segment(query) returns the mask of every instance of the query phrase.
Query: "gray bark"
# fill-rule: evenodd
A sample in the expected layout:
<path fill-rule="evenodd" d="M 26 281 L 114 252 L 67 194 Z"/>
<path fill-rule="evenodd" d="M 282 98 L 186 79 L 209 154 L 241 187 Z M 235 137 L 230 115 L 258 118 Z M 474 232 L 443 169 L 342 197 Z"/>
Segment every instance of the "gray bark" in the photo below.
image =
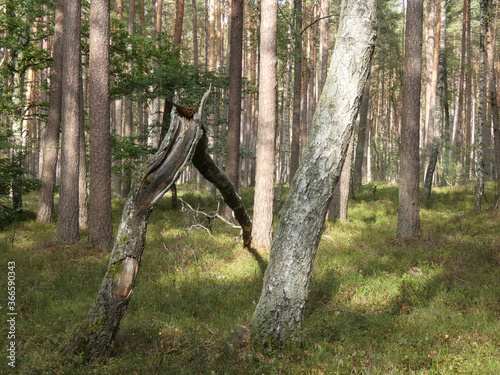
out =
<path fill-rule="evenodd" d="M 376 0 L 360 1 L 342 1 L 339 30 L 327 79 L 313 121 L 313 126 L 309 142 L 304 153 L 303 160 L 281 213 L 271 249 L 269 264 L 266 271 L 261 296 L 253 316 L 252 335 L 255 340 L 264 344 L 279 345 L 296 336 L 302 325 L 314 258 L 323 228 L 325 217 L 334 187 L 338 181 L 360 104 L 360 98 L 368 73 L 368 69 L 375 42 L 376 10 Z"/>

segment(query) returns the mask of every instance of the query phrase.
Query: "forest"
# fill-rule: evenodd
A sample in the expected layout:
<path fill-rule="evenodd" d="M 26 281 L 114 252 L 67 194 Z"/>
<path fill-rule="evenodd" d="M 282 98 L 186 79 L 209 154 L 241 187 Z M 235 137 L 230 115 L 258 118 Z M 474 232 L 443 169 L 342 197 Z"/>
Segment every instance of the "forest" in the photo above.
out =
<path fill-rule="evenodd" d="M 2 90 L 0 94 L 0 294 L 1 336 L 0 373 L 27 374 L 444 374 L 500 374 L 500 61 L 498 51 L 499 1 L 490 0 L 161 0 L 27 0 L 19 2 L 0 0 L 0 41 Z"/>

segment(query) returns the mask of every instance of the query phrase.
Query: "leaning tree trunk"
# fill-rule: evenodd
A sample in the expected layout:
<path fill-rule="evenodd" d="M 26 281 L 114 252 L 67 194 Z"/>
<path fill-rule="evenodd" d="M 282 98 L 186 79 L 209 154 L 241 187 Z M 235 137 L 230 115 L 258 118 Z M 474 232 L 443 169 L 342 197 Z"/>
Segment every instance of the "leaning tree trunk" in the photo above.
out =
<path fill-rule="evenodd" d="M 119 328 L 120 323 L 133 293 L 133 289 L 145 244 L 145 239 L 148 219 L 154 205 L 174 183 L 194 153 L 198 141 L 202 134 L 201 119 L 204 104 L 208 96 L 208 90 L 203 97 L 198 111 L 193 118 L 187 118 L 183 116 L 173 116 L 170 128 L 158 151 L 149 163 L 141 170 L 140 177 L 135 183 L 127 198 L 123 212 L 121 221 L 109 264 L 96 300 L 83 326 L 76 334 L 66 348 L 66 353 L 70 355 L 79 353 L 86 359 L 105 355 Z"/>
<path fill-rule="evenodd" d="M 237 193 L 234 186 L 226 174 L 218 167 L 209 154 L 208 149 L 208 139 L 205 132 L 199 141 L 192 159 L 192 163 L 204 177 L 218 189 L 228 207 L 232 209 L 236 219 L 242 228 L 243 246 L 250 249 L 251 238 L 252 223 L 241 198 Z"/>
<path fill-rule="evenodd" d="M 296 336 L 302 324 L 314 258 L 323 228 L 325 217 L 333 190 L 338 181 L 360 104 L 360 99 L 368 73 L 368 69 L 375 43 L 376 11 L 376 0 L 359 1 L 343 0 L 341 7 L 341 15 L 337 38 L 327 79 L 315 114 L 311 136 L 300 166 L 286 202 L 282 210 L 272 245 L 269 262 L 264 278 L 262 293 L 253 316 L 252 336 L 256 341 L 264 344 L 279 345 Z"/>

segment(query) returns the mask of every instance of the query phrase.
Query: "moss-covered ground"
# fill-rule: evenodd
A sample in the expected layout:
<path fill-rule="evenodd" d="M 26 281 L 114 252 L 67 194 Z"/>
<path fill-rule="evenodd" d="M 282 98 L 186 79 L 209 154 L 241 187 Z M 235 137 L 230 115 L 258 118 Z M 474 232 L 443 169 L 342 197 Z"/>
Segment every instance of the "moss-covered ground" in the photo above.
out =
<path fill-rule="evenodd" d="M 473 187 L 436 188 L 430 201 L 422 204 L 422 239 L 404 243 L 395 239 L 397 212 L 397 188 L 388 186 L 365 186 L 362 193 L 350 201 L 349 222 L 327 223 L 316 261 L 302 337 L 282 350 L 262 352 L 248 340 L 249 323 L 260 293 L 262 273 L 255 259 L 242 247 L 238 231 L 217 220 L 211 223 L 211 233 L 197 225 L 205 223 L 203 217 L 171 208 L 169 197 L 165 197 L 154 210 L 150 220 L 145 251 L 134 294 L 108 359 L 102 362 L 89 364 L 69 363 L 61 359 L 60 351 L 85 317 L 95 297 L 106 268 L 109 255 L 89 246 L 82 231 L 82 242 L 72 246 L 58 245 L 55 240 L 55 224 L 36 223 L 29 214 L 0 232 L 1 263 L 0 322 L 0 374 L 201 374 L 205 375 L 240 374 L 443 374 L 500 374 L 500 218 L 486 203 L 483 213 L 474 212 Z M 16 310 L 16 368 L 8 367 L 7 281 L 8 262 L 15 262 Z M 178 191 L 181 198 L 205 212 L 215 209 L 216 204 L 208 192 L 196 192 L 182 185 Z M 36 193 L 26 197 L 27 212 L 36 210 Z M 118 223 L 123 201 L 114 199 L 115 228 Z M 250 208 L 252 204 L 252 189 L 243 189 L 241 193 Z M 492 186 L 488 193 L 491 201 L 494 194 Z"/>

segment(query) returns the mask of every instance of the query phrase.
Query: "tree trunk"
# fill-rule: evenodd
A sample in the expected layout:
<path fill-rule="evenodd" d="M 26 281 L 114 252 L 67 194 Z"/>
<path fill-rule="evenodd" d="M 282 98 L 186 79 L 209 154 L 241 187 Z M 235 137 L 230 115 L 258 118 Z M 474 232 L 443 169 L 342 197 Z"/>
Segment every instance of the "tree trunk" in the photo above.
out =
<path fill-rule="evenodd" d="M 231 0 L 231 14 L 229 36 L 229 77 L 228 100 L 228 120 L 227 143 L 226 166 L 226 174 L 237 191 L 239 187 L 240 163 L 240 149 L 241 117 L 242 109 L 241 104 L 242 92 L 242 71 L 243 37 L 243 24 L 244 4 L 243 0 Z M 229 207 L 225 210 L 225 216 L 229 217 L 231 210 Z"/>
<path fill-rule="evenodd" d="M 450 158 L 451 162 L 457 164 L 457 170 L 455 176 L 455 184 L 457 180 L 459 171 L 463 163 L 461 162 L 462 148 L 462 143 L 465 138 L 463 122 L 465 104 L 464 97 L 464 91 L 466 71 L 466 54 L 467 50 L 466 46 L 467 28 L 469 13 L 467 9 L 468 5 L 468 0 L 464 0 L 462 22 L 461 48 L 460 67 L 459 77 L 457 90 L 459 91 L 456 100 L 456 109 L 453 124 L 453 128 L 450 151 Z"/>
<path fill-rule="evenodd" d="M 500 209 L 500 124 L 498 98 L 497 87 L 497 76 L 496 72 L 497 66 L 497 60 L 495 59 L 496 45 L 496 29 L 495 29 L 498 18 L 499 3 L 497 1 L 495 15 L 493 9 L 493 3 L 489 1 L 489 7 L 487 11 L 488 17 L 491 20 L 495 20 L 495 22 L 488 22 L 487 37 L 488 77 L 488 94 L 492 116 L 492 121 L 494 137 L 495 171 L 496 175 L 498 196 L 495 208 L 498 210 Z"/>
<path fill-rule="evenodd" d="M 366 143 L 366 139 L 368 123 L 369 102 L 370 92 L 370 84 L 368 81 L 364 88 L 359 111 L 359 118 L 357 131 L 358 133 L 356 145 L 353 172 L 353 177 L 352 181 L 354 193 L 360 193 L 362 186 L 362 170 L 365 152 L 364 151 Z"/>
<path fill-rule="evenodd" d="M 198 30 L 197 9 L 196 0 L 192 0 L 192 11 L 193 13 L 192 18 L 192 22 L 193 44 L 193 63 L 194 67 L 199 65 L 198 38 Z"/>
<path fill-rule="evenodd" d="M 467 52 L 466 85 L 466 95 L 465 118 L 463 133 L 464 133 L 463 141 L 464 147 L 464 176 L 467 180 L 471 178 L 471 154 L 470 147 L 473 136 L 472 135 L 473 97 L 472 99 L 473 82 L 472 75 L 473 71 L 472 66 L 472 59 L 473 53 L 472 49 L 471 14 L 471 7 L 470 0 L 464 0 L 464 13 L 467 13 L 467 23 L 462 26 L 466 28 L 466 48 Z"/>
<path fill-rule="evenodd" d="M 353 151 L 355 140 L 355 133 L 352 134 L 344 164 L 343 165 L 339 181 L 335 187 L 330 204 L 328 215 L 328 220 L 333 221 L 333 220 L 348 221 L 348 201 L 350 189 L 351 177 L 351 171 L 353 156 Z"/>
<path fill-rule="evenodd" d="M 108 267 L 95 302 L 82 327 L 75 335 L 66 348 L 67 355 L 81 354 L 85 360 L 105 355 L 119 328 L 120 323 L 133 293 L 133 289 L 145 244 L 145 238 L 149 216 L 155 203 L 159 200 L 175 181 L 191 158 L 195 150 L 198 141 L 202 134 L 201 122 L 202 112 L 209 90 L 202 99 L 199 109 L 192 120 L 181 116 L 173 116 L 169 130 L 160 148 L 152 159 L 137 173 L 139 177 L 135 183 L 126 201 L 114 247 L 112 251 Z"/>
<path fill-rule="evenodd" d="M 485 14 L 489 0 L 480 0 L 480 24 L 481 24 L 479 41 L 480 47 L 480 67 L 478 83 L 478 89 L 479 93 L 478 98 L 478 115 L 477 113 L 478 122 L 476 128 L 476 179 L 477 177 L 475 210 L 480 211 L 482 207 L 482 201 L 484 194 L 484 172 L 483 143 L 483 133 L 485 120 L 484 117 L 484 101 L 486 88 L 485 83 L 486 57 L 485 38 L 488 21 Z"/>
<path fill-rule="evenodd" d="M 56 17 L 54 29 L 53 52 L 53 63 L 51 68 L 50 83 L 49 112 L 43 147 L 43 160 L 41 178 L 41 186 L 37 216 L 37 220 L 43 222 L 48 222 L 52 221 L 54 213 L 54 195 L 56 184 L 56 173 L 59 137 L 61 118 L 62 79 L 63 63 L 63 45 L 62 41 L 64 12 L 64 0 L 57 0 L 56 5 Z"/>
<path fill-rule="evenodd" d="M 90 159 L 90 175 L 89 188 L 90 192 L 89 219 L 89 242 L 95 247 L 101 249 L 110 249 L 113 243 L 111 208 L 111 151 L 110 118 L 109 67 L 109 39 L 110 35 L 109 8 L 109 0 L 93 0 L 90 6 L 90 45 L 89 68 L 89 111 L 90 131 L 89 135 L 90 149 L 89 155 Z"/>
<path fill-rule="evenodd" d="M 59 242 L 71 244 L 79 241 L 79 173 L 80 143 L 81 97 L 81 70 L 80 35 L 81 9 L 79 0 L 67 0 L 65 4 L 63 45 L 64 61 L 62 83 L 63 90 L 62 97 L 61 178 L 60 195 L 57 226 L 57 238 Z"/>
<path fill-rule="evenodd" d="M 301 145 L 300 146 L 301 134 L 301 120 L 302 80 L 302 0 L 294 0 L 295 18 L 295 26 L 294 35 L 295 39 L 294 54 L 294 92 L 293 107 L 292 130 L 291 154 L 290 159 L 290 182 L 291 182 L 299 166 Z"/>
<path fill-rule="evenodd" d="M 253 316 L 252 335 L 257 342 L 279 346 L 298 334 L 302 324 L 314 258 L 323 228 L 325 217 L 333 189 L 338 181 L 359 107 L 360 99 L 367 76 L 370 59 L 374 48 L 376 21 L 376 0 L 363 1 L 342 1 L 339 29 L 328 75 L 314 118 L 310 140 L 286 202 L 282 210 L 272 245 L 269 263 L 264 278 L 262 293 Z"/>
<path fill-rule="evenodd" d="M 173 43 L 176 47 L 181 45 L 182 37 L 183 33 L 182 32 L 183 28 L 184 12 L 185 1 L 183 0 L 176 0 L 176 14 L 174 32 Z"/>
<path fill-rule="evenodd" d="M 438 0 L 437 11 L 436 38 L 434 52 L 434 64 L 436 71 L 436 85 L 432 85 L 432 89 L 435 90 L 435 95 L 431 95 L 435 101 L 433 113 L 432 140 L 430 144 L 431 151 L 423 188 L 423 196 L 427 199 L 430 197 L 434 174 L 437 164 L 439 153 L 442 147 L 441 141 L 443 125 L 443 111 L 445 68 L 446 14 L 446 3 L 442 0 Z"/>
<path fill-rule="evenodd" d="M 439 50 L 439 42 L 440 34 L 438 28 L 440 28 L 440 18 L 438 14 L 440 8 L 439 4 L 440 0 L 428 0 L 426 27 L 426 41 L 425 45 L 426 63 L 426 70 L 425 74 L 426 78 L 425 86 L 425 121 L 421 131 L 422 138 L 420 139 L 425 156 L 429 156 L 432 151 L 432 143 L 434 132 L 433 133 L 436 110 L 436 95 L 438 78 Z M 422 158 L 422 170 L 425 170 L 426 158 Z"/>
<path fill-rule="evenodd" d="M 404 67 L 403 76 L 403 110 L 401 140 L 400 179 L 398 214 L 397 237 L 404 239 L 420 236 L 419 184 L 419 137 L 422 58 L 423 0 L 408 0 L 407 6 Z"/>
<path fill-rule="evenodd" d="M 328 44 L 329 22 L 329 0 L 320 0 L 320 17 L 328 17 L 320 21 L 320 60 L 320 70 L 319 89 L 319 93 L 321 93 L 323 87 L 326 79 L 328 68 L 328 59 L 329 51 Z"/>
<path fill-rule="evenodd" d="M 123 136 L 131 139 L 133 134 L 133 103 L 130 97 L 123 98 L 124 112 Z M 122 184 L 122 196 L 128 196 L 131 188 L 132 180 L 132 170 L 130 165 L 132 161 L 128 160 L 124 169 Z M 128 31 L 131 37 L 135 32 L 135 0 L 129 0 L 128 19 Z M 128 62 L 128 72 L 131 73 L 133 66 L 133 62 Z M 130 49 L 133 47 L 129 44 L 128 49 Z"/>
<path fill-rule="evenodd" d="M 273 224 L 274 176 L 275 144 L 276 109 L 276 88 L 277 84 L 276 75 L 277 64 L 276 45 L 277 19 L 277 0 L 263 0 L 261 5 L 260 54 L 259 89 L 259 103 L 258 126 L 256 153 L 256 183 L 255 188 L 252 242 L 252 247 L 268 249 L 271 245 Z"/>
<path fill-rule="evenodd" d="M 78 200 L 79 202 L 79 228 L 82 230 L 88 230 L 88 188 L 87 181 L 86 144 L 84 124 L 84 114 L 83 110 L 84 106 L 83 89 L 83 80 L 80 81 L 81 105 L 82 110 L 80 114 L 79 147 L 79 186 L 78 192 L 79 196 Z"/>

